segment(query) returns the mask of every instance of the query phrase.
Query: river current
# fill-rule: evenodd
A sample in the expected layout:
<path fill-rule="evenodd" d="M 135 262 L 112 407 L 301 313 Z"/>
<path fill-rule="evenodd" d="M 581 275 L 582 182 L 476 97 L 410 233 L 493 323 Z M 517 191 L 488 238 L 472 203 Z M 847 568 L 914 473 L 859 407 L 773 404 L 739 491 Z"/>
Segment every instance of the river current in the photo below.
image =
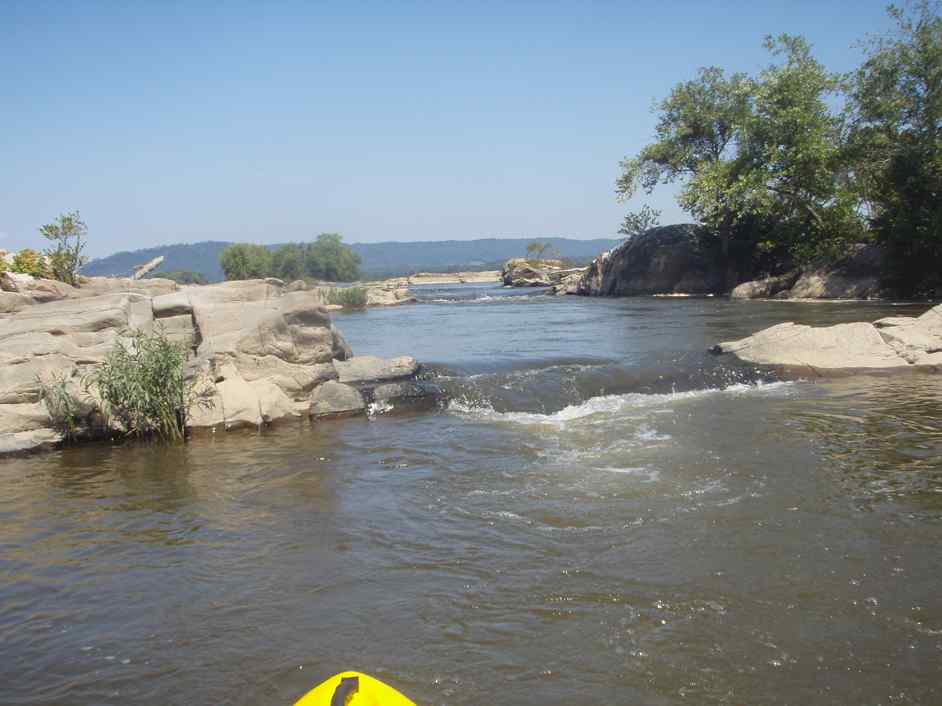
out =
<path fill-rule="evenodd" d="M 450 397 L 442 409 L 422 413 L 375 409 L 370 418 L 277 424 L 269 429 L 198 436 L 185 445 L 96 444 L 0 462 L 0 703 L 9 705 L 170 704 L 290 704 L 315 684 L 341 669 L 365 670 L 424 705 L 911 704 L 942 704 L 942 382 L 938 375 L 901 374 L 802 379 L 707 354 L 709 346 L 785 320 L 821 324 L 921 313 L 926 305 L 739 302 L 716 299 L 582 299 L 467 285 L 419 288 L 423 304 L 338 315 L 337 322 L 357 354 L 415 355 Z"/>

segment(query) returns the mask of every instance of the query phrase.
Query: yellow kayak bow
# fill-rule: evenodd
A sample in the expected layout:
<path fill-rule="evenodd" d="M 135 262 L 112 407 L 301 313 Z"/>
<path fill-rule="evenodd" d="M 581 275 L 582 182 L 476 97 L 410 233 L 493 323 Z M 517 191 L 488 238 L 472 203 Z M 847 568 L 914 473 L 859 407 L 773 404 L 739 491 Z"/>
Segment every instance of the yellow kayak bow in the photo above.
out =
<path fill-rule="evenodd" d="M 391 687 L 372 677 L 358 672 L 349 671 L 335 675 L 317 686 L 296 702 L 294 706 L 417 706 L 412 701 Z"/>

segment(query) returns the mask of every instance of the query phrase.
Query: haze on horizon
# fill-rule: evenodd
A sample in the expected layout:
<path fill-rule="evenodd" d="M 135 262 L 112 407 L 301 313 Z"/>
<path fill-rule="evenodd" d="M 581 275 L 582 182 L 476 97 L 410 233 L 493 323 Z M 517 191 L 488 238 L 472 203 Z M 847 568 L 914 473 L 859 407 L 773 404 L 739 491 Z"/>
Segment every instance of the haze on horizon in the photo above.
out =
<path fill-rule="evenodd" d="M 579 238 L 614 237 L 626 206 L 615 203 L 613 185 L 621 158 L 638 150 L 653 134 L 652 102 L 705 65 L 752 72 L 768 63 L 761 37 L 784 32 L 805 35 L 829 70 L 847 71 L 860 61 L 859 39 L 888 27 L 883 1 L 762 3 L 618 2 L 434 4 L 402 3 L 322 4 L 176 3 L 117 6 L 88 2 L 61 4 L 14 0 L 0 5 L 0 98 L 3 120 L 0 142 L 0 248 L 44 247 L 37 228 L 62 212 L 79 209 L 90 227 L 89 254 L 98 257 L 116 251 L 203 240 L 230 240 L 268 243 L 307 240 L 324 231 L 342 232 L 348 242 L 563 236 Z M 667 188 L 637 200 L 663 210 L 662 223 L 686 220 Z"/>

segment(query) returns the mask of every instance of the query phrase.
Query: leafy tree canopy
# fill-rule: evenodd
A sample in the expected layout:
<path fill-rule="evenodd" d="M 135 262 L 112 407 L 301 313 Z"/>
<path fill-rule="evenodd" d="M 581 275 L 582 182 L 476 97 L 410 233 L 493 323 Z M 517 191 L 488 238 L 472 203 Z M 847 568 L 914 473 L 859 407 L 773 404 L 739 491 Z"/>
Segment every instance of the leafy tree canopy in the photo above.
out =
<path fill-rule="evenodd" d="M 354 281 L 360 277 L 360 257 L 342 243 L 342 236 L 334 233 L 323 233 L 313 243 L 301 244 L 294 243 L 281 246 L 273 252 L 264 246 L 243 244 L 227 246 L 220 255 L 220 263 L 227 280 L 273 277 L 288 281 L 304 278 L 336 282 Z"/>
<path fill-rule="evenodd" d="M 619 233 L 630 237 L 641 234 L 658 225 L 661 212 L 645 204 L 639 211 L 628 213 L 625 217 L 621 226 L 619 229 Z"/>

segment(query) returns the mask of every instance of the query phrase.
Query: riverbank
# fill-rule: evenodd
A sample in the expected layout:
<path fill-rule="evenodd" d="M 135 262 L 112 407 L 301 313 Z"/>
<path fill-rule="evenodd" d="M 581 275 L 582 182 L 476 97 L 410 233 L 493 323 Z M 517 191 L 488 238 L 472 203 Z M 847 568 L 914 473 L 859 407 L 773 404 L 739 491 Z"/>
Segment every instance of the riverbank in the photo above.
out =
<path fill-rule="evenodd" d="M 414 380 L 420 369 L 414 358 L 385 359 L 355 356 L 322 303 L 323 290 L 290 289 L 277 280 L 244 280 L 204 286 L 179 286 L 168 280 L 132 280 L 110 281 L 101 279 L 70 291 L 56 290 L 57 300 L 31 302 L 0 316 L 0 456 L 59 445 L 68 434 L 81 438 L 98 438 L 122 433 L 102 411 L 102 405 L 86 387 L 88 376 L 117 345 L 127 345 L 132 332 L 161 331 L 188 352 L 187 376 L 200 392 L 200 401 L 190 411 L 189 425 L 193 428 L 228 429 L 240 426 L 260 427 L 288 417 L 322 417 L 340 414 L 363 414 L 374 400 L 386 405 L 400 398 L 412 401 L 437 394 L 433 388 L 414 385 L 389 386 Z M 67 408 L 73 410 L 66 428 L 52 415 L 43 392 L 51 386 L 60 391 Z M 34 289 L 16 293 L 25 299 Z"/>

